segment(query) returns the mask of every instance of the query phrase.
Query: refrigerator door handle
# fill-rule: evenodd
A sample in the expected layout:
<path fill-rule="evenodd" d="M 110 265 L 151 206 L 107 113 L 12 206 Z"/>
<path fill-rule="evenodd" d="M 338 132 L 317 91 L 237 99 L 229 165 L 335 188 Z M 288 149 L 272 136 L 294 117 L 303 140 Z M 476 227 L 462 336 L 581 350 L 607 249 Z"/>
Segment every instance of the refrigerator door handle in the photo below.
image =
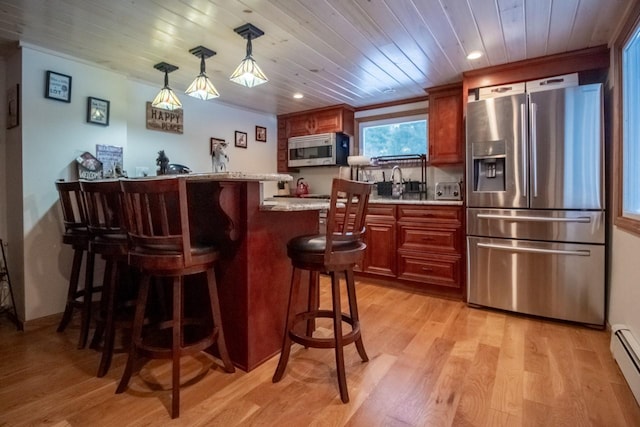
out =
<path fill-rule="evenodd" d="M 480 247 L 492 249 L 503 250 L 513 252 L 535 253 L 542 254 L 562 255 L 583 256 L 590 256 L 592 251 L 586 250 L 560 250 L 548 249 L 536 248 L 516 247 L 512 246 L 495 244 L 485 243 L 477 243 L 477 246 Z"/>
<path fill-rule="evenodd" d="M 521 142 L 520 146 L 522 150 L 522 172 L 521 172 L 523 188 L 523 197 L 526 198 L 528 189 L 528 172 L 527 174 L 528 161 L 526 145 L 527 137 L 527 125 L 526 104 L 520 104 L 521 126 Z"/>
<path fill-rule="evenodd" d="M 537 169 L 538 171 L 537 162 L 537 132 L 536 128 L 537 122 L 537 104 L 532 102 L 530 108 L 531 119 L 530 123 L 531 141 L 531 149 L 533 176 L 533 197 L 538 197 L 538 188 Z"/>
<path fill-rule="evenodd" d="M 477 214 L 476 217 L 482 219 L 496 219 L 500 220 L 521 221 L 544 222 L 561 222 L 566 223 L 570 222 L 587 223 L 591 223 L 591 217 L 560 218 L 548 217 L 526 216 L 515 216 L 492 214 Z"/>

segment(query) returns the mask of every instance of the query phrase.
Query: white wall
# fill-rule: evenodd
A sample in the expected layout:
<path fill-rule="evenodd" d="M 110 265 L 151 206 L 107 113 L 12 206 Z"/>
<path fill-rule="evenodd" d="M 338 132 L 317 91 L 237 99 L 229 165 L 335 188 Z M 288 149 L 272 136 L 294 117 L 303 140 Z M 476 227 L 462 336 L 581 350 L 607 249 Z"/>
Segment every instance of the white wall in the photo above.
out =
<path fill-rule="evenodd" d="M 163 148 L 172 162 L 190 166 L 194 172 L 210 172 L 209 137 L 225 138 L 229 144 L 230 170 L 258 172 L 276 172 L 276 116 L 223 105 L 220 101 L 200 101 L 178 93 L 184 107 L 184 134 L 178 135 L 145 129 L 146 102 L 154 97 L 162 80 L 162 74 L 158 73 L 158 86 L 132 81 L 118 73 L 32 46 L 22 47 L 22 58 L 17 67 L 8 66 L 7 84 L 13 79 L 22 82 L 22 111 L 21 142 L 14 151 L 7 150 L 7 176 L 9 199 L 17 200 L 23 211 L 13 214 L 3 205 L 1 217 L 7 214 L 9 230 L 16 231 L 8 241 L 16 262 L 11 274 L 18 301 L 18 312 L 25 321 L 61 312 L 64 306 L 72 256 L 72 250 L 61 243 L 62 224 L 54 182 L 58 178 L 71 179 L 76 177 L 74 158 L 85 151 L 95 153 L 95 144 L 124 146 L 124 167 L 133 176 L 136 166 L 146 166 L 154 175 L 156 152 Z M 51 70 L 72 76 L 71 104 L 44 98 L 46 70 Z M 86 105 L 88 95 L 111 101 L 110 125 L 105 127 L 86 123 Z M 234 130 L 248 132 L 248 149 L 233 148 Z M 255 125 L 267 127 L 268 143 L 255 143 Z"/>
<path fill-rule="evenodd" d="M 636 338 L 640 338 L 640 311 L 637 306 L 640 301 L 640 264 L 638 254 L 640 254 L 640 238 L 613 226 L 611 266 L 611 283 L 608 320 L 610 325 L 619 324 L 625 324 L 630 328 Z"/>

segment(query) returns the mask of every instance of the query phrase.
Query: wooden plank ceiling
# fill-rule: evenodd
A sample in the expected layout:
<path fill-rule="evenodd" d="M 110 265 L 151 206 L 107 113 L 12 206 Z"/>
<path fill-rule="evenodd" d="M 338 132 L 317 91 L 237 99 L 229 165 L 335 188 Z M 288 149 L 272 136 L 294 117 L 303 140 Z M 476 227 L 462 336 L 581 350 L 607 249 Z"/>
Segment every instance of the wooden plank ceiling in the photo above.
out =
<path fill-rule="evenodd" d="M 0 40 L 4 43 L 20 41 L 93 62 L 136 79 L 162 86 L 163 75 L 152 66 L 162 60 L 180 67 L 170 75 L 170 84 L 180 95 L 199 72 L 199 61 L 188 50 L 201 44 L 218 54 L 206 61 L 207 72 L 222 97 L 210 102 L 224 102 L 274 114 L 280 114 L 343 103 L 358 107 L 424 95 L 424 88 L 460 81 L 464 71 L 609 43 L 632 0 L 224 0 L 0 0 Z M 249 90 L 231 82 L 227 79 L 245 55 L 246 41 L 232 30 L 248 21 L 266 33 L 253 42 L 253 56 L 271 81 Z M 477 61 L 466 60 L 466 55 L 476 49 L 485 54 Z M 304 93 L 304 99 L 292 99 L 294 92 Z"/>

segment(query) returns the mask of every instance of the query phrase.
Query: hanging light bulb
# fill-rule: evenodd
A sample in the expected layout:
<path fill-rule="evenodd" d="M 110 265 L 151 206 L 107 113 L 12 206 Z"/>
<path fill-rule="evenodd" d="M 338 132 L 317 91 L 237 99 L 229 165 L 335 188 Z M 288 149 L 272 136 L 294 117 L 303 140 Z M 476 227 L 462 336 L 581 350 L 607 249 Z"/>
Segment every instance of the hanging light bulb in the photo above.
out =
<path fill-rule="evenodd" d="M 250 88 L 267 82 L 268 79 L 252 57 L 252 47 L 251 40 L 261 36 L 265 33 L 251 24 L 248 23 L 233 30 L 247 39 L 246 56 L 230 77 L 230 80 L 234 82 Z"/>
<path fill-rule="evenodd" d="M 168 73 L 172 72 L 178 69 L 179 67 L 163 62 L 154 65 L 154 68 L 165 73 L 164 80 L 164 86 L 154 99 L 151 105 L 156 108 L 168 110 L 173 110 L 182 108 L 182 104 L 168 84 Z"/>
<path fill-rule="evenodd" d="M 197 47 L 192 49 L 189 52 L 201 58 L 200 67 L 200 73 L 185 92 L 188 95 L 203 100 L 210 100 L 219 97 L 220 95 L 210 80 L 206 75 L 205 70 L 205 59 L 215 55 L 217 53 L 202 46 Z"/>

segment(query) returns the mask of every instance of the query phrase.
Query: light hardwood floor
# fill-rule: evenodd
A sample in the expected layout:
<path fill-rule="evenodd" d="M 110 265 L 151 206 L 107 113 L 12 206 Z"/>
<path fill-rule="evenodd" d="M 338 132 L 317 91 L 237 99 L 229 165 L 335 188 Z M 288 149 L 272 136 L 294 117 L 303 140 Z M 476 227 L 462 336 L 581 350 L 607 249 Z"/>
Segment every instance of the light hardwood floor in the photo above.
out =
<path fill-rule="evenodd" d="M 357 287 L 364 342 L 371 361 L 362 364 L 353 345 L 344 349 L 351 403 L 340 403 L 332 350 L 306 349 L 296 345 L 283 380 L 275 385 L 270 381 L 278 361 L 276 356 L 250 373 L 226 374 L 208 354 L 183 360 L 183 381 L 200 378 L 182 387 L 180 419 L 169 419 L 170 367 L 162 361 L 152 361 L 132 381 L 128 391 L 120 395 L 113 394 L 125 361 L 125 354 L 117 354 L 105 378 L 95 378 L 100 356 L 94 349 L 77 350 L 78 324 L 73 324 L 63 333 L 55 333 L 58 316 L 32 322 L 24 333 L 17 332 L 6 318 L 0 319 L 0 426 L 40 425 L 71 426 L 133 425 L 244 426 L 559 426 L 640 426 L 640 410 L 609 352 L 609 333 L 568 324 L 466 307 L 465 303 L 416 294 L 358 281 Z M 323 301 L 327 301 L 327 286 L 323 278 Z M 318 333 L 328 333 L 328 325 L 320 325 Z"/>

